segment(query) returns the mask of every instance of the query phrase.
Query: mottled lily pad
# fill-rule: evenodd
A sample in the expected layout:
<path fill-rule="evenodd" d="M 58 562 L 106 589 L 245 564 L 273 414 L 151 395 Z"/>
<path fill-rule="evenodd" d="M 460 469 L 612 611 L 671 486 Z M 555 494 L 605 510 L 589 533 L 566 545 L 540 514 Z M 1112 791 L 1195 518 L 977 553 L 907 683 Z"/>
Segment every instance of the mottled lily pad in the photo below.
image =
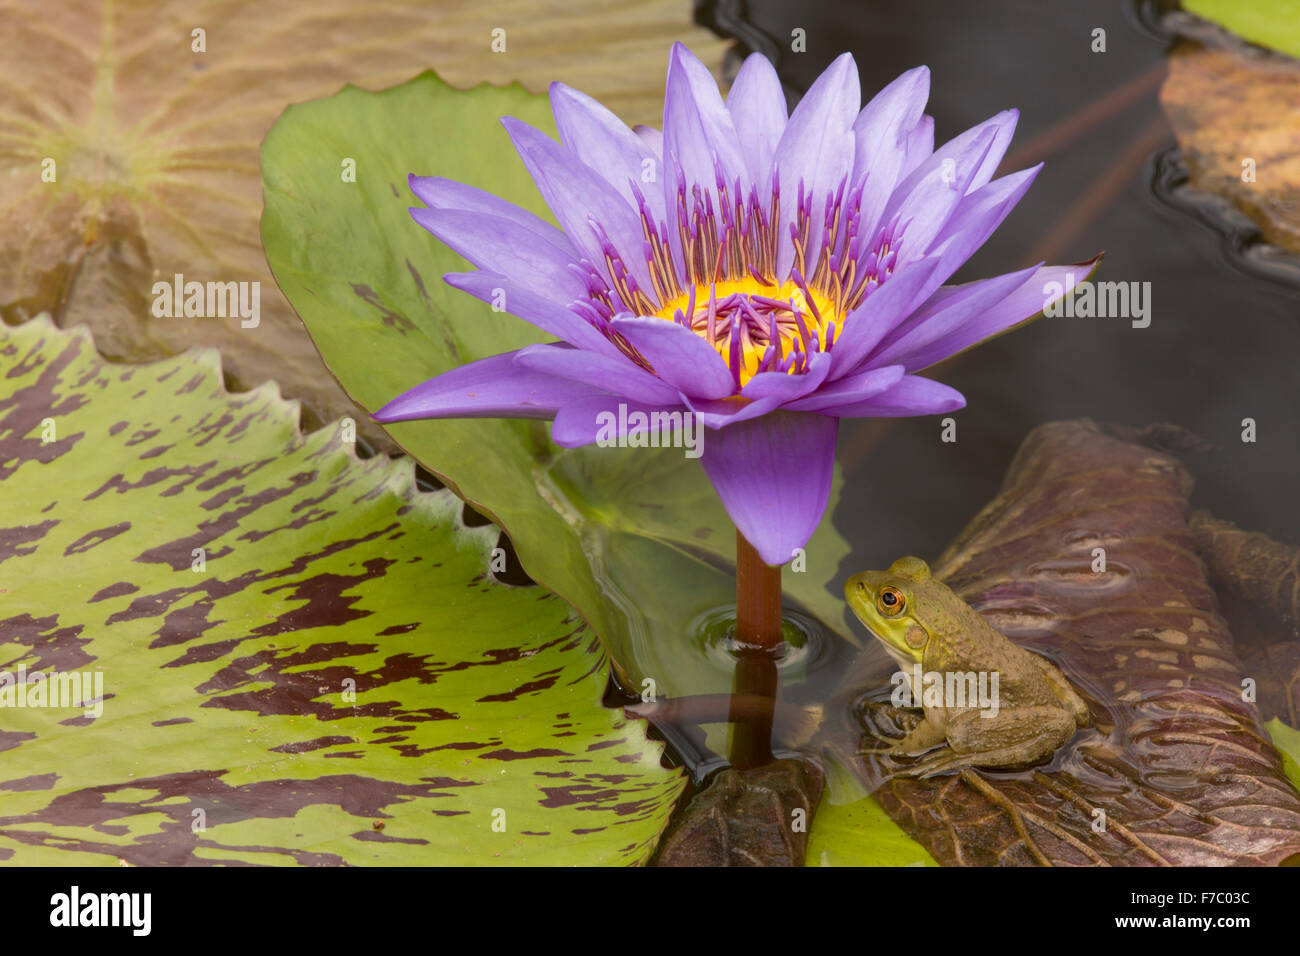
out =
<path fill-rule="evenodd" d="M 600 644 L 566 604 L 542 589 L 501 586 L 489 574 L 495 528 L 463 528 L 454 495 L 417 491 L 410 460 L 356 459 L 342 422 L 303 436 L 294 403 L 283 400 L 273 383 L 236 395 L 225 391 L 217 354 L 204 348 L 142 367 L 104 363 L 84 330 L 62 331 L 40 319 L 0 334 L 0 669 L 102 675 L 102 709 L 0 707 L 0 859 L 19 864 L 213 863 L 334 864 L 642 863 L 652 851 L 682 786 L 681 774 L 660 768 L 661 745 L 647 741 L 643 724 L 600 706 L 608 665 Z"/>

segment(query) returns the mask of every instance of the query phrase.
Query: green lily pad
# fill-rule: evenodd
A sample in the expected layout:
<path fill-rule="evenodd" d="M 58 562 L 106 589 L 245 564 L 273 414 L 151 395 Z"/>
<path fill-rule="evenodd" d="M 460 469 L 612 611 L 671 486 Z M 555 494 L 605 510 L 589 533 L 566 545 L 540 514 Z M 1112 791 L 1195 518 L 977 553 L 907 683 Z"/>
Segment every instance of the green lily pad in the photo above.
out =
<path fill-rule="evenodd" d="M 1182 6 L 1190 12 L 1213 22 L 1248 41 L 1300 59 L 1300 0 L 1183 0 Z"/>
<path fill-rule="evenodd" d="M 864 797 L 852 803 L 835 805 L 824 800 L 814 819 L 805 860 L 807 866 L 916 866 L 935 867 L 939 865 L 921 845 L 907 836 L 872 797 Z"/>
<path fill-rule="evenodd" d="M 1275 718 L 1265 724 L 1273 744 L 1282 756 L 1283 771 L 1293 784 L 1300 790 L 1300 731 L 1284 723 L 1279 719 Z"/>
<path fill-rule="evenodd" d="M 479 186 L 549 220 L 550 216 L 497 119 L 509 114 L 553 134 L 548 102 L 516 86 L 455 91 L 428 72 L 406 84 L 377 94 L 349 87 L 330 98 L 289 108 L 262 146 L 265 193 L 263 240 L 276 279 L 307 325 L 327 365 L 357 403 L 371 412 L 421 381 L 466 362 L 544 339 L 531 325 L 444 285 L 441 275 L 471 267 L 411 220 L 408 174 L 438 175 Z M 478 419 L 410 422 L 389 426 L 389 432 L 404 449 L 509 533 L 525 569 L 535 580 L 569 600 L 604 639 L 630 682 L 652 677 L 659 694 L 711 693 L 729 688 L 731 664 L 723 655 L 707 657 L 691 641 L 703 616 L 734 604 L 734 530 L 697 461 L 686 459 L 680 449 L 558 449 L 549 439 L 549 424 L 540 422 Z M 825 587 L 848 549 L 827 519 L 808 546 L 804 571 L 786 568 L 786 594 L 843 635 L 842 601 Z M 356 183 L 340 181 L 340 158 L 356 158 Z"/>
<path fill-rule="evenodd" d="M 0 706 L 0 859 L 17 864 L 273 863 L 349 864 L 638 863 L 648 858 L 683 786 L 681 773 L 660 767 L 661 745 L 646 740 L 644 726 L 600 705 L 608 661 L 599 643 L 565 603 L 542 589 L 498 585 L 489 573 L 495 529 L 462 527 L 453 495 L 417 491 L 410 460 L 357 459 L 347 441 L 347 421 L 302 436 L 295 403 L 283 400 L 273 383 L 237 395 L 226 392 L 216 352 L 202 348 L 143 367 L 104 363 L 84 329 L 65 333 L 43 318 L 0 333 L 0 672 L 81 674 L 91 680 L 92 701 L 64 698 L 65 708 Z"/>

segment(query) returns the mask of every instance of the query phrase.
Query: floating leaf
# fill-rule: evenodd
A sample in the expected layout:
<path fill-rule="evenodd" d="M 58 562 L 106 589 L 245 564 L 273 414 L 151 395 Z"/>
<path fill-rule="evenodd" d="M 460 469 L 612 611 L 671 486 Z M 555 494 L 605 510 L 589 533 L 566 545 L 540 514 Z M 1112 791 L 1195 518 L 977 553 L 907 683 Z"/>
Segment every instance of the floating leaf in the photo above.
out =
<path fill-rule="evenodd" d="M 803 865 L 808 841 L 808 823 L 821 797 L 824 781 L 820 768 L 804 760 L 784 759 L 747 770 L 728 768 L 721 771 L 677 815 L 661 841 L 655 865 L 666 867 L 786 867 Z"/>
<path fill-rule="evenodd" d="M 1169 71 L 1159 97 L 1174 129 L 1193 188 L 1223 196 L 1241 208 L 1260 228 L 1265 241 L 1300 253 L 1300 108 L 1300 62 L 1280 56 L 1249 51 L 1234 43 L 1219 49 L 1181 42 L 1169 56 Z"/>
<path fill-rule="evenodd" d="M 1275 718 L 1266 724 L 1271 740 L 1282 756 L 1283 767 L 1288 778 L 1300 791 L 1300 731 Z"/>
<path fill-rule="evenodd" d="M 1283 622 L 1294 627 L 1300 626 L 1300 548 L 1276 540 L 1261 532 L 1245 532 L 1226 520 L 1216 518 L 1205 510 L 1191 514 L 1189 525 L 1198 551 L 1206 562 L 1210 579 L 1219 587 L 1273 613 Z"/>
<path fill-rule="evenodd" d="M 925 849 L 906 835 L 872 797 L 864 797 L 852 803 L 833 805 L 825 800 L 817 812 L 810 837 L 806 861 L 807 866 L 934 866 L 938 865 Z"/>
<path fill-rule="evenodd" d="M 1291 725 L 1300 727 L 1300 642 L 1292 636 L 1285 640 L 1262 644 L 1251 644 L 1240 648 L 1245 674 L 1256 679 L 1256 690 L 1259 709 L 1264 718 L 1277 718 Z"/>
<path fill-rule="evenodd" d="M 437 175 L 477 185 L 543 216 L 546 209 L 496 119 L 505 113 L 552 132 L 548 103 L 516 86 L 455 92 L 430 73 L 380 94 L 348 88 L 331 98 L 290 108 L 268 136 L 262 153 L 265 188 L 264 244 L 277 281 L 298 309 L 325 361 L 359 405 L 373 411 L 413 385 L 461 363 L 520 347 L 542 337 L 531 325 L 442 284 L 440 276 L 469 266 L 410 219 L 408 174 Z M 653 677 L 659 694 L 706 693 L 730 688 L 731 661 L 720 654 L 714 667 L 702 666 L 702 652 L 688 640 L 702 614 L 734 605 L 734 530 L 698 464 L 678 449 L 559 449 L 550 442 L 547 422 L 479 419 L 397 423 L 388 429 L 405 450 L 508 531 L 523 565 L 533 578 L 572 602 L 609 645 L 626 678 Z M 832 628 L 842 623 L 842 600 L 826 588 L 847 548 L 827 519 L 807 548 L 807 569 L 786 574 L 787 592 Z M 335 156 L 354 155 L 365 172 L 354 185 L 338 182 Z"/>
<path fill-rule="evenodd" d="M 6 226 L 0 235 L 0 312 L 10 323 L 49 310 L 61 326 L 88 324 L 105 355 L 137 361 L 175 354 L 197 343 L 220 348 L 227 373 L 249 385 L 273 379 L 324 419 L 356 413 L 321 366 L 295 316 L 271 280 L 256 234 L 261 201 L 257 147 L 285 105 L 330 94 L 349 81 L 381 88 L 434 65 L 455 85 L 517 80 L 540 92 L 557 79 L 595 95 L 630 122 L 659 123 L 667 51 L 673 40 L 688 41 L 708 64 L 720 63 L 724 41 L 689 23 L 689 6 L 677 0 L 581 0 L 538 4 L 535 0 L 391 0 L 379 6 L 332 0 L 267 3 L 245 0 L 198 6 L 186 0 L 126 4 L 97 0 L 69 0 L 55 4 L 0 0 L 0 82 L 6 93 L 0 112 L 0 200 Z M 245 329 L 238 318 L 165 318 L 152 315 L 154 283 L 178 274 L 197 282 L 260 282 L 260 324 Z M 336 184 L 352 151 L 315 157 L 331 166 Z"/>
<path fill-rule="evenodd" d="M 558 864 L 635 863 L 648 858 L 682 788 L 681 774 L 659 767 L 660 745 L 646 741 L 644 725 L 600 706 L 607 664 L 599 644 L 566 604 L 541 589 L 500 586 L 487 574 L 495 529 L 461 527 L 458 502 L 449 492 L 419 493 L 409 460 L 356 459 L 339 426 L 301 435 L 295 403 L 284 401 L 272 383 L 238 395 L 225 392 L 217 353 L 202 348 L 143 367 L 104 363 L 84 330 L 65 332 L 40 319 L 0 332 L 0 580 L 0 669 L 103 675 L 103 710 L 0 708 L 0 858 L 19 864 L 207 863 Z"/>
<path fill-rule="evenodd" d="M 1300 58 L 1300 0 L 1198 0 L 1182 0 L 1182 6 L 1188 11 L 1213 22 L 1251 42 Z"/>

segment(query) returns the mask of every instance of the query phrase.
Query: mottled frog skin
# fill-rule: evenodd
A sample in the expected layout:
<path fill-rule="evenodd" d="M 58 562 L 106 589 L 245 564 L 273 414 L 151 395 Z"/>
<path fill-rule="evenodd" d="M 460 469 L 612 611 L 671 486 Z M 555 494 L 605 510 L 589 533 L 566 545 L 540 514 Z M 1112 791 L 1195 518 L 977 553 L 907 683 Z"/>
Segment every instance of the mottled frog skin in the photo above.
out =
<path fill-rule="evenodd" d="M 1088 708 L 1056 665 L 1012 643 L 943 583 L 931 577 L 929 566 L 917 557 L 904 557 L 885 571 L 866 571 L 852 577 L 846 584 L 846 597 L 851 608 L 909 676 L 915 701 L 922 701 L 921 689 L 910 679 L 918 663 L 925 673 L 978 672 L 997 675 L 997 711 L 979 706 L 926 705 L 922 722 L 885 752 L 894 757 L 924 757 L 899 773 L 924 777 L 963 767 L 1012 768 L 1042 763 L 1089 721 Z"/>

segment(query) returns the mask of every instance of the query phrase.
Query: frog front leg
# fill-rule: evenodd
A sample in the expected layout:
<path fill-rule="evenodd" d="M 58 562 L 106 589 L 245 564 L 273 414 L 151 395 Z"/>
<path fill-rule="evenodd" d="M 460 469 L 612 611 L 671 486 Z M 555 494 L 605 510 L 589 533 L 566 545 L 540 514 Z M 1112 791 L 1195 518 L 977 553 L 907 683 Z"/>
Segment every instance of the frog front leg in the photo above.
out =
<path fill-rule="evenodd" d="M 968 710 L 948 720 L 946 735 L 948 747 L 900 771 L 901 776 L 928 777 L 948 770 L 970 767 L 998 768 L 1028 766 L 1045 760 L 1074 735 L 1076 723 L 1072 715 L 1057 707 L 1038 706 L 1000 712 L 995 718 L 981 718 L 979 710 Z"/>

